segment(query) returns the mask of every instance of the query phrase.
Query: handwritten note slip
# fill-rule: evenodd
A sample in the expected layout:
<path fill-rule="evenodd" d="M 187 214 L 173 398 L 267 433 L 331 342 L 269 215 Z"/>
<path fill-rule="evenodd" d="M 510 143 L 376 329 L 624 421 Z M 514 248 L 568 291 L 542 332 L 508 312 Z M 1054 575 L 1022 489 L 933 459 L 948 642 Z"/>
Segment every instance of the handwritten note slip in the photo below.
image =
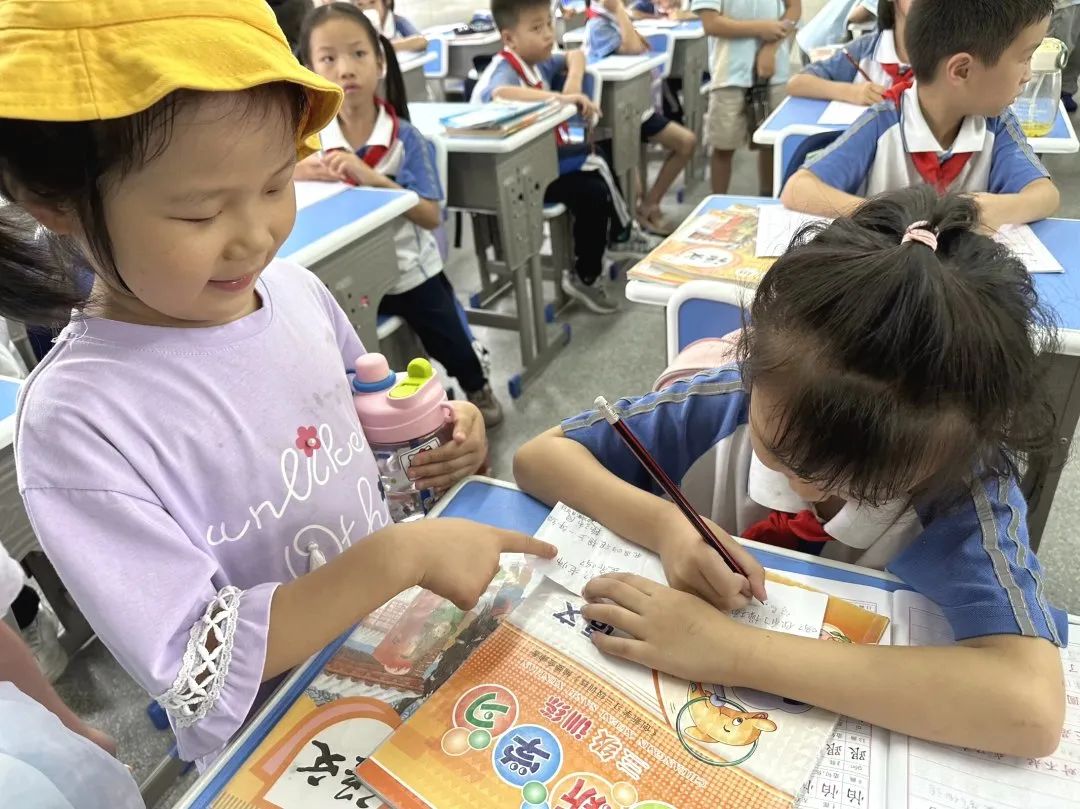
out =
<path fill-rule="evenodd" d="M 667 581 L 661 561 L 657 555 L 620 537 L 590 518 L 559 502 L 537 532 L 536 537 L 556 545 L 560 551 L 556 559 L 538 561 L 536 570 L 580 597 L 584 586 L 594 577 L 617 572 L 632 573 L 666 585 Z M 818 638 L 821 631 L 828 600 L 827 594 L 771 582 L 767 584 L 768 604 L 752 604 L 730 613 L 735 620 L 764 629 L 807 637 Z"/>

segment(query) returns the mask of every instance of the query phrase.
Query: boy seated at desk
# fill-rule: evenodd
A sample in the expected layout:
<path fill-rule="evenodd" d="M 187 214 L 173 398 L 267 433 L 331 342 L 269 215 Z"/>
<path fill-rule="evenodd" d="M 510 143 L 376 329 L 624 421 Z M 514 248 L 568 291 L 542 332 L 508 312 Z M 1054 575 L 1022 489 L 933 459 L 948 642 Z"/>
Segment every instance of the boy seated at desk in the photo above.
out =
<path fill-rule="evenodd" d="M 810 64 L 799 75 L 793 76 L 788 85 L 788 93 L 793 96 L 845 102 L 861 106 L 870 106 L 883 100 L 884 94 L 898 82 L 909 80 L 910 68 L 905 41 L 907 18 L 913 0 L 882 0 L 878 5 L 879 31 L 859 38 L 839 50 L 830 58 Z"/>
<path fill-rule="evenodd" d="M 545 192 L 545 204 L 564 204 L 572 215 L 575 262 L 574 273 L 564 273 L 561 283 L 563 291 L 596 314 L 613 314 L 619 307 L 601 280 L 604 256 L 610 234 L 621 230 L 630 233 L 630 239 L 620 245 L 628 255 L 644 254 L 657 244 L 638 231 L 626 230 L 631 219 L 607 164 L 584 148 L 569 144 L 565 127 L 558 130 L 560 175 Z M 580 51 L 553 54 L 555 39 L 553 16 L 548 0 L 492 0 L 492 13 L 504 46 L 480 76 L 472 94 L 471 103 L 488 103 L 498 100 L 525 102 L 557 99 L 577 106 L 582 117 L 589 121 L 600 114 L 591 99 L 582 92 L 586 58 Z M 561 91 L 551 89 L 561 82 Z"/>
<path fill-rule="evenodd" d="M 759 189 L 762 196 L 771 196 L 773 192 L 773 149 L 754 146 L 751 136 L 772 110 L 783 101 L 790 70 L 790 38 L 801 15 L 801 0 L 692 0 L 691 10 L 700 17 L 705 31 L 715 42 L 705 126 L 706 138 L 711 150 L 710 169 L 712 193 L 726 195 L 731 181 L 733 157 L 736 150 L 748 145 L 758 152 Z"/>
<path fill-rule="evenodd" d="M 1040 220 L 1056 212 L 1060 194 L 1034 153 L 1009 107 L 1030 78 L 1030 59 L 1047 33 L 1054 0 L 950 0 L 946 2 L 915 2 L 909 18 L 906 39 L 915 79 L 913 86 L 898 85 L 819 156 L 808 161 L 786 184 L 780 199 L 790 209 L 826 216 L 844 215 L 855 209 L 865 197 L 925 182 L 940 191 L 972 192 L 979 207 L 982 225 L 990 229 Z"/>
<path fill-rule="evenodd" d="M 662 200 L 691 159 L 697 146 L 697 139 L 693 132 L 680 124 L 667 118 L 655 110 L 641 125 L 641 140 L 659 144 L 668 152 L 653 184 L 646 192 L 644 177 L 638 217 L 641 226 L 655 233 L 668 234 L 674 229 L 664 221 L 661 209 Z M 634 29 L 633 22 L 621 0 L 586 0 L 588 21 L 585 30 L 584 50 L 587 60 L 591 63 L 615 54 L 624 55 L 644 55 L 650 51 L 649 42 Z M 643 175 L 647 167 L 642 166 Z"/>

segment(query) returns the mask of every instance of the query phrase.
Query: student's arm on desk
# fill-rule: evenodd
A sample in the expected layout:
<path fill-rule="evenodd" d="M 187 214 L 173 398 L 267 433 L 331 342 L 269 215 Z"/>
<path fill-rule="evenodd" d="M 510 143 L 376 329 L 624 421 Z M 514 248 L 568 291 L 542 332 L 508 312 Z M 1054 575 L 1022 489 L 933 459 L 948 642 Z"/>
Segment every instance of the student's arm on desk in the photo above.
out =
<path fill-rule="evenodd" d="M 415 35 L 393 40 L 392 43 L 395 52 L 416 52 L 425 50 L 428 45 L 428 41 L 426 37 L 422 35 Z"/>
<path fill-rule="evenodd" d="M 1038 221 L 1053 215 L 1058 210 L 1060 203 L 1060 194 L 1054 183 L 1047 177 L 1030 183 L 1019 193 L 1007 194 L 977 193 L 973 195 L 979 208 L 981 225 L 990 230 L 998 230 L 1002 225 L 1015 224 L 1025 224 Z"/>
<path fill-rule="evenodd" d="M 829 80 L 804 71 L 791 78 L 788 84 L 788 94 L 793 96 L 831 101 L 839 101 L 862 106 L 870 106 L 881 101 L 885 90 L 883 86 L 872 83 L 856 83 Z"/>
<path fill-rule="evenodd" d="M 819 216 L 832 217 L 849 215 L 866 200 L 832 187 L 820 179 L 812 172 L 806 169 L 800 169 L 791 178 L 783 188 L 780 198 L 783 205 L 789 209 Z"/>
<path fill-rule="evenodd" d="M 727 569 L 717 553 L 699 537 L 675 505 L 612 474 L 584 445 L 566 437 L 560 427 L 556 427 L 527 442 L 514 457 L 514 474 L 518 483 L 525 491 L 550 505 L 560 501 L 598 521 L 617 534 L 659 554 L 672 586 L 698 593 L 720 609 L 730 609 L 745 605 L 751 593 L 761 600 L 765 597 L 763 570 L 756 560 L 721 528 L 710 521 L 711 527 L 748 573 L 750 582 Z"/>
<path fill-rule="evenodd" d="M 442 519 L 393 525 L 378 531 L 319 568 L 278 587 L 272 597 L 263 675 L 264 681 L 297 666 L 382 604 L 412 586 L 420 586 L 450 600 L 463 610 L 473 607 L 498 570 L 500 552 L 525 552 L 550 558 L 555 555 L 555 548 L 531 537 L 462 520 Z"/>
<path fill-rule="evenodd" d="M 326 166 L 320 154 L 313 154 L 296 164 L 293 180 L 300 181 L 311 181 L 334 182 L 340 181 L 341 177 Z"/>
<path fill-rule="evenodd" d="M 591 115 L 599 112 L 589 97 L 579 92 L 575 94 L 566 92 L 562 93 L 551 91 L 511 85 L 497 87 L 492 93 L 493 100 L 521 101 L 525 102 L 559 100 L 569 104 L 575 104 L 582 115 Z M 570 84 L 570 77 L 568 72 L 567 84 Z"/>
<path fill-rule="evenodd" d="M 574 96 L 582 94 L 584 78 L 586 67 L 586 58 L 584 52 L 579 49 L 566 53 L 566 77 L 563 87 L 563 95 Z"/>
<path fill-rule="evenodd" d="M 947 647 L 905 647 L 826 643 L 741 625 L 697 598 L 626 573 L 593 579 L 584 592 L 591 604 L 585 608 L 585 617 L 623 629 L 632 637 L 605 636 L 592 638 L 600 650 L 697 682 L 718 682 L 760 690 L 814 705 L 894 731 L 936 742 L 1025 757 L 1048 756 L 1058 745 L 1064 718 L 1064 693 L 1059 651 L 1049 642 L 1040 638 L 998 635 L 969 640 Z"/>

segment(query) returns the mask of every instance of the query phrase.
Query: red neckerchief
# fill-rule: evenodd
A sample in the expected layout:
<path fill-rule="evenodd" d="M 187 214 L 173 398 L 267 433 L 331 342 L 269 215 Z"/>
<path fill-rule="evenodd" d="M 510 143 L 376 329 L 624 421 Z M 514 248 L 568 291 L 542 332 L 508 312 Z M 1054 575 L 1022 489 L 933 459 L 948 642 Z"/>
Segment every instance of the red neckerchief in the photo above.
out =
<path fill-rule="evenodd" d="M 529 87 L 533 89 L 545 90 L 542 80 L 531 81 L 517 55 L 507 49 L 503 49 L 499 54 L 512 68 L 522 81 Z M 563 123 L 556 130 L 557 146 L 566 146 L 570 141 L 569 124 Z"/>
<path fill-rule="evenodd" d="M 825 531 L 823 526 L 811 510 L 805 510 L 796 514 L 774 511 L 765 519 L 751 526 L 742 532 L 741 537 L 774 546 L 795 550 L 799 549 L 800 542 L 823 543 L 834 540 Z"/>
<path fill-rule="evenodd" d="M 376 169 L 399 138 L 399 118 L 393 106 L 379 97 L 375 97 L 376 105 L 387 112 L 392 122 L 392 135 L 388 145 L 375 144 L 365 147 L 360 159 L 372 169 Z"/>
<path fill-rule="evenodd" d="M 940 195 L 944 195 L 960 175 L 972 158 L 974 153 L 957 153 L 942 162 L 936 152 L 911 152 L 910 156 L 917 171 L 922 179 L 936 190 Z M 904 92 L 914 84 L 914 76 L 910 72 L 884 94 L 884 98 L 894 102 L 898 110 L 902 110 L 902 100 Z"/>
<path fill-rule="evenodd" d="M 910 67 L 904 66 L 894 63 L 879 63 L 884 71 L 892 80 L 894 86 L 898 83 L 905 81 L 910 84 L 911 78 L 911 71 Z"/>

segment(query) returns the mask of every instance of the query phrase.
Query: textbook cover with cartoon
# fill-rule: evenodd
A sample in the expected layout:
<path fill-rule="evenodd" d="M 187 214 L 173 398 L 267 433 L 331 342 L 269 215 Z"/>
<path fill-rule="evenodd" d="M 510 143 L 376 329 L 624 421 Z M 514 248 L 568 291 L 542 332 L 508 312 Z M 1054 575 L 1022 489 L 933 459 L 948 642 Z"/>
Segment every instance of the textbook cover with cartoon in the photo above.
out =
<path fill-rule="evenodd" d="M 462 806 L 529 807 L 556 809 L 714 809 L 719 806 L 777 809 L 793 806 L 832 736 L 838 717 L 830 712 L 749 690 L 680 681 L 601 654 L 590 640 L 593 632 L 612 632 L 611 628 L 582 618 L 583 599 L 546 580 L 436 693 L 359 768 L 358 776 L 388 803 L 401 809 L 449 809 Z"/>
<path fill-rule="evenodd" d="M 535 576 L 519 555 L 507 555 L 504 566 L 474 609 L 465 613 L 444 600 L 417 588 L 406 591 L 363 620 L 330 656 L 291 707 L 211 803 L 212 809 L 311 809 L 349 807 L 376 809 L 384 804 L 358 778 L 356 769 L 416 707 L 448 678 L 519 602 Z"/>

